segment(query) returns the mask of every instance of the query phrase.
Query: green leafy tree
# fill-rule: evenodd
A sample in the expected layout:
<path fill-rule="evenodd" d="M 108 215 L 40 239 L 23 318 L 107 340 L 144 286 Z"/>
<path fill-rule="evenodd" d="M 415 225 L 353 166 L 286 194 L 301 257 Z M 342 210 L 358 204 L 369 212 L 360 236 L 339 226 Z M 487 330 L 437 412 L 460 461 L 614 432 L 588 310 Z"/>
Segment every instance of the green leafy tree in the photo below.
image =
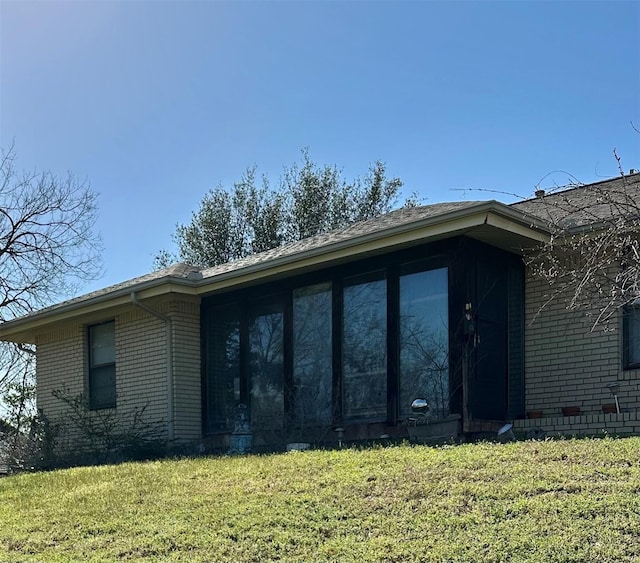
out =
<path fill-rule="evenodd" d="M 376 161 L 364 177 L 348 181 L 336 166 L 318 165 L 311 159 L 308 150 L 303 150 L 301 160 L 286 168 L 274 189 L 265 175 L 258 180 L 256 167 L 248 168 L 240 180 L 229 189 L 219 186 L 205 194 L 198 210 L 193 213 L 190 223 L 177 226 L 174 236 L 178 249 L 178 257 L 165 250 L 156 254 L 154 268 L 166 267 L 175 259 L 197 266 L 210 267 L 316 235 L 388 212 L 398 203 L 402 181 L 398 178 L 387 178 L 384 162 Z M 403 202 L 405 206 L 417 204 L 413 196 Z"/>

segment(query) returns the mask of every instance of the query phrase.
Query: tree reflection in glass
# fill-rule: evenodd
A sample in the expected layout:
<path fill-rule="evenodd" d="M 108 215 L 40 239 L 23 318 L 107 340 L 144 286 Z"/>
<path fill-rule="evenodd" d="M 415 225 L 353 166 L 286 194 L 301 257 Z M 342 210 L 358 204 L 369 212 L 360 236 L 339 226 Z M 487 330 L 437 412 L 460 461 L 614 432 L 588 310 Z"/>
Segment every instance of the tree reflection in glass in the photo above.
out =
<path fill-rule="evenodd" d="M 249 350 L 250 400 L 250 416 L 252 428 L 257 429 L 278 429 L 282 427 L 284 414 L 283 374 L 283 319 L 282 306 L 277 302 L 265 302 L 252 306 L 249 327 Z"/>
<path fill-rule="evenodd" d="M 238 316 L 238 309 L 235 305 L 216 308 L 211 316 L 213 320 L 207 335 L 208 365 L 208 374 L 207 391 L 208 427 L 209 431 L 223 431 L 232 430 L 235 407 L 240 400 L 240 364 L 239 360 L 240 346 L 240 324 Z"/>
<path fill-rule="evenodd" d="M 291 417 L 294 426 L 299 429 L 311 426 L 326 426 L 332 423 L 332 294 L 330 282 L 293 290 L 293 385 L 291 401 L 292 408 Z"/>
<path fill-rule="evenodd" d="M 343 409 L 345 419 L 370 420 L 382 420 L 386 419 L 387 393 L 387 318 L 386 279 L 358 283 L 355 279 L 343 289 Z"/>
<path fill-rule="evenodd" d="M 427 399 L 430 406 L 430 416 L 436 418 L 446 417 L 449 413 L 449 342 L 448 319 L 448 274 L 447 267 L 400 276 L 400 376 L 399 411 L 401 416 L 411 415 L 410 407 L 413 400 L 419 397 Z"/>

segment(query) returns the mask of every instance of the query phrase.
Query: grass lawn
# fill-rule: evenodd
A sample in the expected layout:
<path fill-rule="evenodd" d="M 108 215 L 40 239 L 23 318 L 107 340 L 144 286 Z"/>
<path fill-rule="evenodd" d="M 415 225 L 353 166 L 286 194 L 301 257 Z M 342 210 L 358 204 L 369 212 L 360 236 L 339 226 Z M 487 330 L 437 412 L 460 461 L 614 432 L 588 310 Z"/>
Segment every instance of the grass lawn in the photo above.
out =
<path fill-rule="evenodd" d="M 640 561 L 640 438 L 460 445 L 435 448 L 407 445 L 383 448 L 299 452 L 274 455 L 171 460 L 25 474 L 0 479 L 0 562 L 116 561 L 357 561 L 492 562 L 496 561 L 577 562 Z"/>

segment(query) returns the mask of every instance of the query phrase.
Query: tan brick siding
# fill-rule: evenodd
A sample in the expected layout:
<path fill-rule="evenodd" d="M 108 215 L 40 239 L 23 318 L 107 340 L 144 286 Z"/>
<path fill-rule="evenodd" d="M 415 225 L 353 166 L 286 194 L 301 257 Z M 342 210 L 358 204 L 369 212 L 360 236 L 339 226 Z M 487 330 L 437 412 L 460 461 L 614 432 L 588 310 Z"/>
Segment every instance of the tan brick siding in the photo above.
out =
<path fill-rule="evenodd" d="M 86 357 L 85 332 L 81 326 L 76 325 L 69 327 L 63 327 L 56 331 L 47 333 L 39 336 L 36 349 L 37 385 L 37 407 L 42 410 L 47 417 L 56 420 L 63 419 L 63 404 L 51 394 L 56 390 L 67 389 L 70 395 L 77 395 L 85 392 L 85 375 Z"/>
<path fill-rule="evenodd" d="M 191 441 L 200 439 L 202 434 L 201 405 L 201 369 L 200 346 L 200 302 L 198 298 L 191 301 L 174 301 L 170 304 L 169 315 L 172 321 L 174 338 L 173 360 L 174 364 L 174 429 L 176 441 Z"/>
<path fill-rule="evenodd" d="M 516 432 L 525 436 L 537 436 L 540 429 L 548 436 L 601 436 L 610 435 L 615 436 L 640 435 L 640 414 L 637 410 L 618 414 L 598 414 L 563 417 L 557 416 L 540 419 L 528 419 L 515 421 L 514 428 Z"/>
<path fill-rule="evenodd" d="M 143 419 L 159 429 L 161 438 L 168 438 L 168 378 L 167 322 L 138 307 L 132 305 L 119 310 L 109 317 L 100 319 L 88 318 L 51 329 L 38 335 L 36 349 L 37 371 L 37 405 L 52 421 L 65 423 L 67 406 L 51 394 L 55 389 L 66 389 L 70 397 L 87 392 L 88 365 L 87 358 L 87 325 L 113 319 L 115 323 L 116 349 L 116 383 L 117 405 L 113 412 L 123 424 L 127 424 L 136 409 L 144 408 Z M 190 442 L 201 438 L 200 355 L 200 326 L 199 299 L 187 298 L 182 300 L 164 298 L 144 303 L 172 320 L 173 334 L 174 431 L 177 442 Z M 73 439 L 73 432 L 67 427 L 60 443 Z"/>
<path fill-rule="evenodd" d="M 602 415 L 602 404 L 614 402 L 607 384 L 618 380 L 620 384 L 620 401 L 622 409 L 635 411 L 638 407 L 640 395 L 638 382 L 640 371 L 623 371 L 621 353 L 621 322 L 615 321 L 607 330 L 600 327 L 592 330 L 593 321 L 585 317 L 584 312 L 568 312 L 560 301 L 543 307 L 547 298 L 548 286 L 546 282 L 528 276 L 526 286 L 525 365 L 525 392 L 526 410 L 542 410 L 545 417 L 561 416 L 561 408 L 565 406 L 579 406 L 583 415 Z"/>
<path fill-rule="evenodd" d="M 162 320 L 140 309 L 133 309 L 116 317 L 116 372 L 117 410 L 127 417 L 135 409 L 144 408 L 144 418 L 150 422 L 161 425 L 166 433 L 167 411 L 167 334 L 165 324 Z"/>

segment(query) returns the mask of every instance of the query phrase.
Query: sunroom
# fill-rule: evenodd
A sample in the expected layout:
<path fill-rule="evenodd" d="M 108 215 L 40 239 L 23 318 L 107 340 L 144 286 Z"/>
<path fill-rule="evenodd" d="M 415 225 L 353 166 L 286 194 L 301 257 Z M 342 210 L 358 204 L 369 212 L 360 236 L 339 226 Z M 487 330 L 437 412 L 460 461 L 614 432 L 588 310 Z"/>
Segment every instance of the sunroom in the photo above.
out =
<path fill-rule="evenodd" d="M 360 253 L 357 248 L 334 259 L 325 259 L 243 284 L 232 284 L 201 298 L 203 433 L 210 445 L 225 448 L 234 429 L 238 404 L 246 405 L 254 446 L 267 448 L 292 442 L 328 443 L 338 439 L 353 440 L 404 437 L 415 418 L 411 408 L 414 399 L 424 399 L 428 407 L 426 418 L 430 424 L 454 420 L 460 433 L 495 431 L 508 420 L 524 416 L 524 266 L 521 254 L 523 246 L 532 243 L 531 230 L 485 210 L 484 221 L 476 220 L 460 229 L 442 230 L 433 236 L 411 236 L 399 244 L 377 244 Z M 489 207 L 504 212 L 506 207 L 491 201 Z"/>

